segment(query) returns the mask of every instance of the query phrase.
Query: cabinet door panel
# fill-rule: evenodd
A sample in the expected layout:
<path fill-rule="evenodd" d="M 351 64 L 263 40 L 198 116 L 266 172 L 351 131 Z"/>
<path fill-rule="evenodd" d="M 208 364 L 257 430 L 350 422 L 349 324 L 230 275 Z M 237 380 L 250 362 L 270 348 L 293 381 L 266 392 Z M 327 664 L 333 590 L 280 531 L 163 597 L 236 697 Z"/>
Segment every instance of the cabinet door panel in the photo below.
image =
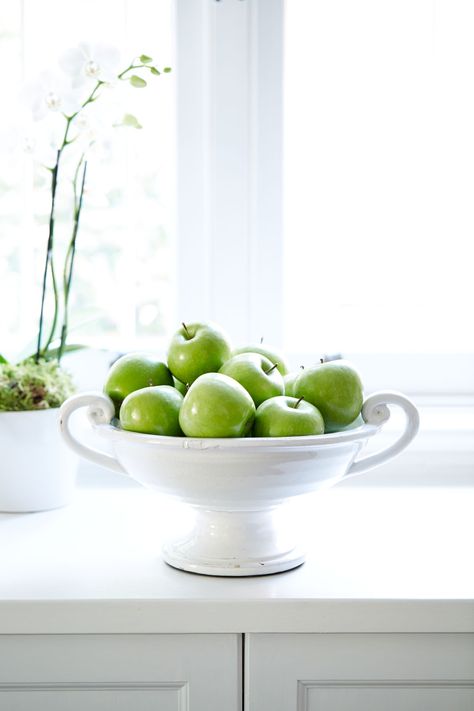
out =
<path fill-rule="evenodd" d="M 453 685 L 442 687 L 421 687 L 401 683 L 396 686 L 370 684 L 362 686 L 357 686 L 348 684 L 329 687 L 308 685 L 298 689 L 298 711 L 381 711 L 420 711 L 425 708 L 431 711 L 472 711 L 474 707 L 474 688 L 459 688 Z"/>
<path fill-rule="evenodd" d="M 175 635 L 10 635 L 0 636 L 0 709 L 11 711 L 125 711 L 221 711 L 239 711 L 241 702 L 241 639 L 239 635 L 223 634 L 179 634 Z"/>
<path fill-rule="evenodd" d="M 188 708 L 187 704 L 186 683 L 173 688 L 169 686 L 157 687 L 153 689 L 148 688 L 125 689 L 121 687 L 107 689 L 103 688 L 91 688 L 86 685 L 79 687 L 66 686 L 62 688 L 54 686 L 47 689 L 36 686 L 32 686 L 27 689 L 9 691 L 5 689 L 0 697 L 0 709 L 11 711 L 30 711 L 34 709 L 38 711 L 76 711 L 80 709 L 91 711 L 154 711 L 183 711 Z"/>
<path fill-rule="evenodd" d="M 247 711 L 259 711 L 263 708 L 270 708 L 274 711 L 405 711 L 420 711 L 425 708 L 434 711 L 471 711 L 474 707 L 474 635 L 426 634 L 257 634 L 248 636 L 246 642 L 246 691 Z"/>

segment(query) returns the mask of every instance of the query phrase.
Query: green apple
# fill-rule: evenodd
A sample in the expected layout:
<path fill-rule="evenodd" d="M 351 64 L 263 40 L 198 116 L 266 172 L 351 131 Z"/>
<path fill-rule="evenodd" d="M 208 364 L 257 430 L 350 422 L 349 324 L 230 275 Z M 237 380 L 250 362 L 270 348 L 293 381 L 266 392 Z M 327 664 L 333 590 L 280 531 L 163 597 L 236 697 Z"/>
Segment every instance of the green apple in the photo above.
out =
<path fill-rule="evenodd" d="M 316 407 L 302 399 L 286 396 L 278 396 L 265 401 L 257 408 L 253 432 L 255 437 L 284 437 L 314 435 L 324 434 L 324 421 L 322 415 Z"/>
<path fill-rule="evenodd" d="M 353 422 L 357 418 L 361 411 L 363 400 L 363 388 L 361 380 L 358 374 L 352 366 L 341 360 L 325 362 L 306 369 L 301 373 L 294 386 L 294 397 L 302 397 L 319 409 L 324 419 L 326 432 L 337 431 Z"/>
<path fill-rule="evenodd" d="M 262 355 L 257 353 L 243 353 L 234 356 L 223 364 L 219 372 L 233 378 L 245 388 L 252 398 L 256 407 L 266 400 L 284 393 L 283 377 L 269 359 Z"/>
<path fill-rule="evenodd" d="M 251 397 L 242 385 L 232 378 L 220 373 L 206 373 L 197 378 L 188 390 L 181 407 L 179 419 L 180 425 L 185 435 L 189 437 L 209 438 L 245 437 L 252 428 L 256 408 Z"/>
<path fill-rule="evenodd" d="M 217 372 L 224 363 L 230 356 L 230 347 L 226 336 L 218 327 L 212 324 L 200 323 L 183 323 L 182 327 L 173 335 L 168 351 L 167 359 L 169 368 L 175 378 L 183 383 L 191 384 L 202 374 L 210 372 Z"/>
<path fill-rule="evenodd" d="M 301 373 L 305 366 L 300 366 L 300 369 L 296 371 L 292 371 L 286 374 L 283 379 L 284 381 L 284 394 L 293 398 L 294 394 L 294 386 L 297 379 L 301 374 Z"/>
<path fill-rule="evenodd" d="M 275 365 L 282 376 L 286 375 L 290 371 L 282 355 L 272 348 L 263 347 L 260 343 L 260 345 L 245 346 L 240 348 L 235 349 L 232 353 L 233 356 L 243 353 L 248 353 L 248 352 L 261 354 L 270 360 Z"/>
<path fill-rule="evenodd" d="M 188 389 L 187 385 L 185 384 L 173 377 L 174 386 L 183 396 L 184 397 L 185 396 Z"/>
<path fill-rule="evenodd" d="M 104 387 L 104 391 L 114 402 L 117 417 L 121 405 L 126 396 L 135 391 L 149 386 L 166 385 L 173 386 L 173 378 L 166 364 L 149 354 L 143 353 L 130 353 L 121 357 L 113 363 L 108 373 Z"/>
<path fill-rule="evenodd" d="M 179 423 L 179 413 L 184 397 L 172 386 L 164 385 L 144 388 L 130 393 L 124 400 L 120 408 L 120 424 L 124 430 L 154 435 L 181 436 L 182 432 Z"/>
<path fill-rule="evenodd" d="M 355 429 L 364 425 L 365 425 L 365 421 L 360 413 L 357 418 L 348 425 L 344 427 L 339 429 L 344 431 L 349 430 Z"/>

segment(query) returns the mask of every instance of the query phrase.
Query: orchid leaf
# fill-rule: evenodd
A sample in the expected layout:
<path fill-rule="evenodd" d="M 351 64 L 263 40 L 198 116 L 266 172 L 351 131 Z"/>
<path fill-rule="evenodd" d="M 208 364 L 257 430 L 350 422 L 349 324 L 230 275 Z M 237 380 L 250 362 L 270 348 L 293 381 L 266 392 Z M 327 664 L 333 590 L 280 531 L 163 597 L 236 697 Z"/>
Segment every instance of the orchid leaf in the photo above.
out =
<path fill-rule="evenodd" d="M 129 80 L 130 84 L 135 88 L 143 88 L 147 86 L 147 82 L 142 78 L 136 75 L 132 75 Z"/>
<path fill-rule="evenodd" d="M 64 346 L 62 352 L 63 354 L 75 352 L 86 348 L 86 346 L 82 344 L 70 344 Z M 59 348 L 50 348 L 44 355 L 45 360 L 52 360 L 58 358 Z"/>
<path fill-rule="evenodd" d="M 121 125 L 137 129 L 141 129 L 143 128 L 139 121 L 138 120 L 134 115 L 128 113 L 123 116 Z"/>
<path fill-rule="evenodd" d="M 42 359 L 48 361 L 55 360 L 58 356 L 59 348 L 49 348 L 46 353 L 42 355 Z M 70 344 L 63 347 L 63 355 L 66 353 L 71 353 L 86 348 L 87 346 L 80 344 Z M 36 353 L 34 352 L 25 357 L 23 357 L 17 362 L 22 363 L 27 362 L 31 360 L 35 357 Z"/>

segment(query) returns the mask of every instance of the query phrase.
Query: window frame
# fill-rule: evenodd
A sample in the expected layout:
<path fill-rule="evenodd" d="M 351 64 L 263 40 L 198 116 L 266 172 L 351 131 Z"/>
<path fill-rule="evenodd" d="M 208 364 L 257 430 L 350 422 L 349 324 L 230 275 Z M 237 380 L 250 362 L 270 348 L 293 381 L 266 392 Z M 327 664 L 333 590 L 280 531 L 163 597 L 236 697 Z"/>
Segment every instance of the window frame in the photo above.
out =
<path fill-rule="evenodd" d="M 235 342 L 248 342 L 265 325 L 265 340 L 281 342 L 282 280 L 282 84 L 280 78 L 283 68 L 282 54 L 283 0 L 177 0 L 178 228 L 178 270 L 179 278 L 178 313 L 185 318 L 211 319 L 227 327 Z M 268 308 L 264 297 L 271 293 L 272 309 Z M 200 287 L 196 291 L 197 274 Z"/>

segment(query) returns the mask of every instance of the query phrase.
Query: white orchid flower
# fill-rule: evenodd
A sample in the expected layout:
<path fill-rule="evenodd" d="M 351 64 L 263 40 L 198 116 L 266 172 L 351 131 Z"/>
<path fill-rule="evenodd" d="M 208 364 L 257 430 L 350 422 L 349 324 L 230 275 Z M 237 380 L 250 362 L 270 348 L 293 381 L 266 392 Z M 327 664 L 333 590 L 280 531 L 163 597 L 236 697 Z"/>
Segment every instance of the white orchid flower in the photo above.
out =
<path fill-rule="evenodd" d="M 105 83 L 112 83 L 117 80 L 117 77 L 121 69 L 121 52 L 115 47 L 103 44 L 80 43 L 77 47 L 67 50 L 60 59 L 59 63 L 61 68 L 68 76 L 74 88 L 82 86 L 86 83 L 92 81 L 94 82 L 101 81 Z"/>
<path fill-rule="evenodd" d="M 91 147 L 104 139 L 110 129 L 110 125 L 106 122 L 100 113 L 91 110 L 92 107 L 87 106 L 76 118 L 72 124 L 71 135 L 75 148 L 83 153 L 88 153 Z"/>
<path fill-rule="evenodd" d="M 35 162 L 49 168 L 53 168 L 56 163 L 58 151 L 61 145 L 64 132 L 64 121 L 58 116 L 48 116 L 40 121 L 31 122 L 26 121 L 22 123 L 21 130 L 18 135 L 19 142 L 24 152 L 30 156 Z"/>
<path fill-rule="evenodd" d="M 81 100 L 77 93 L 72 90 L 70 84 L 61 73 L 49 72 L 44 72 L 35 79 L 28 83 L 22 93 L 22 97 L 23 103 L 27 105 L 34 121 L 39 121 L 46 117 L 49 113 L 57 113 L 69 116 L 75 113 L 81 107 Z"/>
<path fill-rule="evenodd" d="M 49 168 L 53 168 L 57 160 L 57 154 L 63 140 L 66 122 L 63 116 L 55 112 L 48 113 L 44 118 L 38 121 L 33 119 L 31 107 L 25 100 L 23 93 L 10 105 L 5 107 L 4 117 L 5 123 L 5 131 L 0 131 L 0 152 L 9 156 L 7 163 L 14 163 L 17 159 L 19 164 L 23 164 L 23 158 L 26 156 L 39 164 Z"/>
<path fill-rule="evenodd" d="M 111 128 L 120 123 L 120 119 L 123 114 L 121 95 L 120 91 L 114 90 L 112 91 L 103 91 L 100 98 L 100 107 L 94 102 L 86 105 L 74 119 L 71 125 L 71 129 L 69 133 L 69 139 L 82 146 L 85 151 L 88 145 L 95 144 L 106 138 L 110 133 Z"/>

